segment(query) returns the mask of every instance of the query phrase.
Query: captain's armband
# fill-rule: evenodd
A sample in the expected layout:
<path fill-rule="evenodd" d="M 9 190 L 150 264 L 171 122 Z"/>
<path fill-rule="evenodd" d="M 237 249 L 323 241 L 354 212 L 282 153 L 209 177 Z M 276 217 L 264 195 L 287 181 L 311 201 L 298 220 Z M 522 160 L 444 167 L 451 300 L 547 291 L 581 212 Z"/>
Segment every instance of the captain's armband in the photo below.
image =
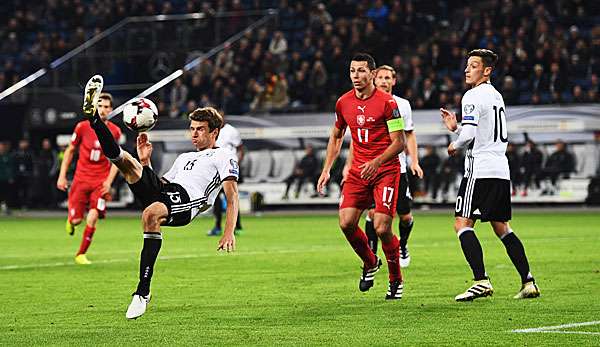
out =
<path fill-rule="evenodd" d="M 389 133 L 397 131 L 404 130 L 405 127 L 404 120 L 403 118 L 395 118 L 387 121 L 387 125 Z"/>

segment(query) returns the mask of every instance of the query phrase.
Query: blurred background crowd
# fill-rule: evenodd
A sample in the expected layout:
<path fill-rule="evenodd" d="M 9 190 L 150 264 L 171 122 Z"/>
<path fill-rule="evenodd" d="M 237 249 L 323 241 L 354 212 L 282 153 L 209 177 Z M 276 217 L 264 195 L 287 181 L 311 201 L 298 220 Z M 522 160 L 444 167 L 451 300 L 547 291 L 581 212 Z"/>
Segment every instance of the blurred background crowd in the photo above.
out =
<path fill-rule="evenodd" d="M 371 1 L 361 0 L 299 1 L 183 1 L 113 0 L 109 1 L 51 0 L 36 2 L 13 0 L 0 4 L 0 17 L 5 25 L 0 26 L 0 91 L 66 53 L 127 16 L 200 12 L 211 16 L 220 11 L 242 11 L 270 8 L 279 8 L 279 19 L 276 27 L 248 32 L 243 39 L 185 75 L 161 96 L 161 114 L 176 117 L 199 105 L 216 105 L 231 114 L 279 110 L 329 110 L 342 92 L 350 88 L 346 63 L 352 52 L 371 51 L 378 63 L 392 65 L 399 74 L 395 93 L 409 99 L 414 109 L 457 105 L 465 88 L 462 76 L 465 52 L 476 47 L 490 48 L 501 55 L 493 80 L 508 105 L 599 102 L 600 27 L 596 27 L 600 8 L 594 1 L 574 0 L 549 1 L 537 0 L 494 0 L 469 4 L 465 1 Z"/>

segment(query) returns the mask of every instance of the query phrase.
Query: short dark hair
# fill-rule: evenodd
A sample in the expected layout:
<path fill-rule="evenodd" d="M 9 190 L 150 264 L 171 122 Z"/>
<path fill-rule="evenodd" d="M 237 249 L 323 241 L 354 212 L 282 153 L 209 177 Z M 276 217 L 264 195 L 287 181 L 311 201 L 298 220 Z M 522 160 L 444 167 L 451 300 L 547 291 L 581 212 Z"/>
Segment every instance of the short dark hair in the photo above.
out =
<path fill-rule="evenodd" d="M 498 55 L 492 51 L 488 49 L 474 49 L 468 53 L 468 57 L 476 56 L 481 57 L 484 67 L 490 67 L 494 69 L 498 61 Z"/>
<path fill-rule="evenodd" d="M 353 56 L 352 61 L 366 61 L 367 65 L 370 70 L 374 70 L 376 67 L 375 59 L 370 55 L 367 53 L 358 53 Z"/>
<path fill-rule="evenodd" d="M 99 100 L 108 100 L 110 103 L 110 107 L 113 107 L 113 99 L 111 94 L 107 93 L 101 93 L 99 96 Z"/>
<path fill-rule="evenodd" d="M 190 121 L 192 120 L 201 122 L 206 121 L 209 127 L 209 131 L 211 132 L 215 129 L 221 129 L 224 125 L 223 119 L 219 113 L 215 108 L 211 107 L 206 107 L 202 108 L 199 108 L 190 113 L 188 117 Z"/>

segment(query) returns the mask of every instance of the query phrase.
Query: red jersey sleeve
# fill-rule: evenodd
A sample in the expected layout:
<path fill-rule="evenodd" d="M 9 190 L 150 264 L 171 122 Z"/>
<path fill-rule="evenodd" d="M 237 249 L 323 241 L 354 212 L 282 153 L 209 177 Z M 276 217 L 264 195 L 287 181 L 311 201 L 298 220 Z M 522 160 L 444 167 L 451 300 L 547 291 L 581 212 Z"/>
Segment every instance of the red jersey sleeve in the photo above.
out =
<path fill-rule="evenodd" d="M 346 129 L 347 125 L 342 113 L 341 101 L 340 99 L 336 102 L 335 113 L 335 127 L 342 130 Z"/>
<path fill-rule="evenodd" d="M 78 123 L 76 126 L 72 135 L 70 144 L 75 147 L 78 147 L 82 140 L 82 127 L 81 123 Z"/>
<path fill-rule="evenodd" d="M 118 144 L 122 135 L 122 133 L 121 129 L 117 126 L 115 125 L 116 130 L 115 131 L 113 134 L 115 141 L 117 141 Z"/>
<path fill-rule="evenodd" d="M 389 120 L 397 118 L 401 118 L 400 111 L 399 113 L 398 107 L 394 99 L 392 98 L 388 100 L 385 103 L 384 113 L 386 121 Z"/>

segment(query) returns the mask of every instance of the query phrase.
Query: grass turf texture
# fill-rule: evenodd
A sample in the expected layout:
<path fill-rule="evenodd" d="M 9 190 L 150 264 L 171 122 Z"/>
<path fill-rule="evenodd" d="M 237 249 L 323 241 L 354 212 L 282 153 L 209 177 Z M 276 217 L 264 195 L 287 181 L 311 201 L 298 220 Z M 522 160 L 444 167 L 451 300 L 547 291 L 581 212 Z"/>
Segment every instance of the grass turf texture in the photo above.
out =
<path fill-rule="evenodd" d="M 142 240 L 139 220 L 131 218 L 110 218 L 101 222 L 88 255 L 94 265 L 77 267 L 72 261 L 83 230 L 80 226 L 74 238 L 65 235 L 63 219 L 0 219 L 0 342 L 4 345 L 238 345 L 599 345 L 600 335 L 544 333 L 518 334 L 510 330 L 600 320 L 600 302 L 600 215 L 588 213 L 550 214 L 516 213 L 512 227 L 523 241 L 542 294 L 539 299 L 520 301 L 511 298 L 520 288 L 519 277 L 488 224 L 478 224 L 477 233 L 483 245 L 485 260 L 495 291 L 494 296 L 469 303 L 455 303 L 453 297 L 469 287 L 471 275 L 453 231 L 451 214 L 415 214 L 415 227 L 409 245 L 413 259 L 410 268 L 406 269 L 404 299 L 386 303 L 387 269 L 382 268 L 372 289 L 365 294 L 357 291 L 361 263 L 337 228 L 337 216 L 272 216 L 243 218 L 245 234 L 238 238 L 238 250 L 234 255 L 216 254 L 217 239 L 204 236 L 213 221 L 204 217 L 183 228 L 165 228 L 163 246 L 155 271 L 152 289 L 153 299 L 145 315 L 136 321 L 126 321 L 124 314 L 137 281 L 138 261 Z M 598 325 L 567 330 L 598 332 Z"/>

